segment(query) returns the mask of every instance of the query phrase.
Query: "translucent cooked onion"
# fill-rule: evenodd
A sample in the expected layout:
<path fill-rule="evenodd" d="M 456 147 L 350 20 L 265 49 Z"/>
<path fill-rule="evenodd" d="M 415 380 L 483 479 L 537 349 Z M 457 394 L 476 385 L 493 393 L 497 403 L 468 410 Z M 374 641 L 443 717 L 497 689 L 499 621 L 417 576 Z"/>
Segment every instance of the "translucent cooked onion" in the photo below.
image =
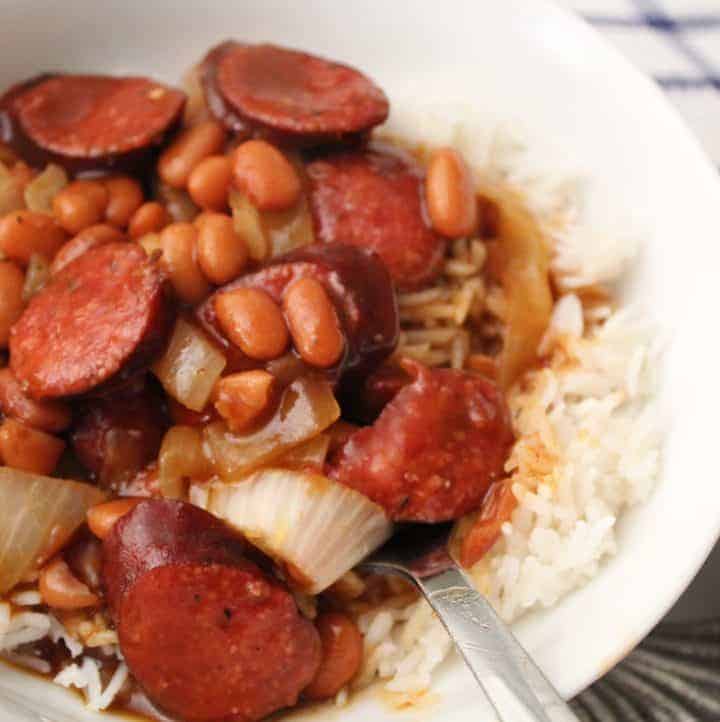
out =
<path fill-rule="evenodd" d="M 229 203 L 232 213 L 235 230 L 246 242 L 249 255 L 253 260 L 262 261 L 268 257 L 270 250 L 269 240 L 262 225 L 259 212 L 246 196 L 235 189 L 231 189 L 229 196 Z"/>
<path fill-rule="evenodd" d="M 248 434 L 232 433 L 224 422 L 215 422 L 204 428 L 204 439 L 209 449 L 216 473 L 227 480 L 233 481 L 262 466 L 266 466 L 293 448 L 317 436 L 339 418 L 340 410 L 330 385 L 326 380 L 315 376 L 307 376 L 295 380 L 284 390 L 277 409 L 271 418 L 260 428 Z"/>
<path fill-rule="evenodd" d="M 60 549 L 81 524 L 85 521 L 87 508 L 105 500 L 105 495 L 97 488 L 78 482 L 33 474 L 6 467 L 0 467 L 0 594 L 7 592 L 29 572 Z"/>
<path fill-rule="evenodd" d="M 358 492 L 318 474 L 282 469 L 263 469 L 243 481 L 231 484 L 215 482 L 210 485 L 207 501 L 208 510 L 242 532 L 254 544 L 285 565 L 293 579 L 308 593 L 317 595 L 390 538 L 393 528 L 383 509 Z"/>
<path fill-rule="evenodd" d="M 50 275 L 50 263 L 42 254 L 33 253 L 30 258 L 25 276 L 25 280 L 22 297 L 24 302 L 28 302 L 32 297 L 44 287 Z"/>
<path fill-rule="evenodd" d="M 179 425 L 169 429 L 163 439 L 158 458 L 158 471 L 160 488 L 163 496 L 170 498 L 185 498 L 186 488 L 190 481 L 204 480 L 213 474 L 211 465 L 203 450 L 202 434 L 199 428 Z"/>
<path fill-rule="evenodd" d="M 202 411 L 208 403 L 212 391 L 226 364 L 225 356 L 221 352 L 205 335 L 201 330 L 181 317 L 176 323 L 170 342 L 164 354 L 155 363 L 152 369 L 169 395 L 186 407 L 194 411 Z"/>
<path fill-rule="evenodd" d="M 24 198 L 26 206 L 29 210 L 52 214 L 52 203 L 54 198 L 68 183 L 68 176 L 62 167 L 54 164 L 48 164 L 44 170 L 28 183 L 24 190 Z"/>
<path fill-rule="evenodd" d="M 23 189 L 6 165 L 0 161 L 0 216 L 4 215 L 10 212 L 24 208 L 24 204 Z"/>
<path fill-rule="evenodd" d="M 507 388 L 526 370 L 538 361 L 537 350 L 549 323 L 553 305 L 553 300 L 549 277 L 550 251 L 541 230 L 521 199 L 512 194 L 508 193 L 497 199 L 501 211 L 498 223 L 498 241 L 493 251 L 493 265 L 504 289 L 506 304 L 505 324 L 506 328 L 502 352 L 499 361 L 499 379 L 503 388 Z"/>
<path fill-rule="evenodd" d="M 330 445 L 331 437 L 329 433 L 322 433 L 304 443 L 291 449 L 275 461 L 274 466 L 291 469 L 322 471 Z"/>
<path fill-rule="evenodd" d="M 254 260 L 263 260 L 269 256 L 277 256 L 303 246 L 312 244 L 315 240 L 312 219 L 307 198 L 303 194 L 295 206 L 285 211 L 259 211 L 252 204 L 247 197 L 236 190 L 230 190 L 229 203 L 232 210 L 235 227 L 247 242 L 250 255 Z M 302 167 L 299 163 L 295 166 L 301 171 Z"/>

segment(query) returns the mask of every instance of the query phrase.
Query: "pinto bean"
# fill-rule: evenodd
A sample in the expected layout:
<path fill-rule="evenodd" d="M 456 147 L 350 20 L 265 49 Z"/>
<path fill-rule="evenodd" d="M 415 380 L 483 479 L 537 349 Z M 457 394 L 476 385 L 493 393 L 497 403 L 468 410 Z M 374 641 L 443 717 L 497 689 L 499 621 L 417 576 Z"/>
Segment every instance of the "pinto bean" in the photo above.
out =
<path fill-rule="evenodd" d="M 288 209 L 296 204 L 301 194 L 301 184 L 296 170 L 287 158 L 274 146 L 264 140 L 251 140 L 239 145 L 234 154 L 232 164 L 233 184 L 242 192 L 249 197 L 250 201 L 261 211 L 276 211 Z"/>
<path fill-rule="evenodd" d="M 219 152 L 225 141 L 225 132 L 222 126 L 217 121 L 205 121 L 186 130 L 164 151 L 160 157 L 157 168 L 159 176 L 165 183 L 174 188 L 185 188 L 192 171 L 203 159 Z"/>
<path fill-rule="evenodd" d="M 433 228 L 439 233 L 450 238 L 461 238 L 475 233 L 478 223 L 478 204 L 470 170 L 458 152 L 450 148 L 442 148 L 433 153 L 428 167 L 425 188 L 428 211 Z"/>
<path fill-rule="evenodd" d="M 143 204 L 135 211 L 130 219 L 128 226 L 128 235 L 131 239 L 136 240 L 149 233 L 153 233 L 162 230 L 170 221 L 169 215 L 165 207 L 161 204 L 155 201 L 151 201 Z"/>
<path fill-rule="evenodd" d="M 115 523 L 123 516 L 134 508 L 144 498 L 140 497 L 126 497 L 121 499 L 117 499 L 93 506 L 87 512 L 87 522 L 90 529 L 98 538 L 104 539 L 111 530 Z"/>
<path fill-rule="evenodd" d="M 287 290 L 283 298 L 283 308 L 294 344 L 300 355 L 308 364 L 322 368 L 332 367 L 341 359 L 345 346 L 345 340 L 335 308 L 323 285 L 318 280 L 311 278 L 303 278 L 293 283 Z"/>
<path fill-rule="evenodd" d="M 263 370 L 253 370 L 232 374 L 223 378 L 219 381 L 215 391 L 215 407 L 218 412 L 227 422 L 232 431 L 243 431 L 252 425 L 269 408 L 277 387 L 277 379 L 271 374 Z"/>
<path fill-rule="evenodd" d="M 15 263 L 8 261 L 0 261 L 0 348 L 5 348 L 8 344 L 10 329 L 22 313 L 24 305 L 23 300 L 24 275 L 22 271 Z"/>
<path fill-rule="evenodd" d="M 39 580 L 39 590 L 45 604 L 53 608 L 67 610 L 72 610 L 95 606 L 99 603 L 99 598 L 82 582 L 74 575 L 65 561 L 60 557 L 56 557 L 41 570 Z"/>
<path fill-rule="evenodd" d="M 363 638 L 357 626 L 349 616 L 336 612 L 326 612 L 318 617 L 315 622 L 320 636 L 323 654 L 320 666 L 313 681 L 304 690 L 304 696 L 313 700 L 331 699 L 354 677 L 360 667 L 363 656 Z"/>
<path fill-rule="evenodd" d="M 286 324 L 279 307 L 267 293 L 258 289 L 250 288 L 240 288 L 217 295 L 215 306 L 218 321 L 228 339 L 237 346 L 249 357 L 258 360 L 269 360 L 279 357 L 285 350 L 288 344 L 289 336 Z"/>
<path fill-rule="evenodd" d="M 197 248 L 197 258 L 199 266 L 207 279 L 214 284 L 221 285 L 231 281 L 239 275 L 247 263 L 248 257 L 248 250 L 245 241 L 235 230 L 232 218 L 226 214 L 216 213 L 205 213 L 203 219 L 195 225 L 198 227 Z"/>
<path fill-rule="evenodd" d="M 204 298 L 210 292 L 210 286 L 206 280 L 197 262 L 197 240 L 198 232 L 196 227 L 189 223 L 173 223 L 165 228 L 160 235 L 162 247 L 162 263 L 179 298 L 186 303 L 195 304 Z"/>
<path fill-rule="evenodd" d="M 6 418 L 0 427 L 0 454 L 6 465 L 18 469 L 34 473 L 47 475 L 53 472 L 65 447 L 64 442 L 56 437 L 44 432 L 30 427 L 18 420 Z"/>
<path fill-rule="evenodd" d="M 232 174 L 232 165 L 230 159 L 223 155 L 213 155 L 201 160 L 192 171 L 188 179 L 188 191 L 192 199 L 200 208 L 218 211 L 225 209 L 228 204 L 228 195 Z"/>
<path fill-rule="evenodd" d="M 51 259 L 63 244 L 67 237 L 65 232 L 52 216 L 27 210 L 18 210 L 7 214 L 0 219 L 0 250 L 10 259 L 26 266 L 32 255 L 36 253 Z"/>

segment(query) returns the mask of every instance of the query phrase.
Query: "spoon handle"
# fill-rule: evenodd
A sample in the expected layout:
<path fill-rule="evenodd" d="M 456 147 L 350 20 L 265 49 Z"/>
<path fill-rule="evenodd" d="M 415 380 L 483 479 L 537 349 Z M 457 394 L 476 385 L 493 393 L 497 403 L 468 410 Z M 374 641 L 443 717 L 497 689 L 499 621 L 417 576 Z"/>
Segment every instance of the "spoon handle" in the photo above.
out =
<path fill-rule="evenodd" d="M 453 567 L 443 572 L 423 579 L 412 577 L 438 615 L 473 674 L 491 702 L 501 722 L 578 722 L 577 718 L 494 611 L 488 601 L 476 591 L 459 569 Z"/>

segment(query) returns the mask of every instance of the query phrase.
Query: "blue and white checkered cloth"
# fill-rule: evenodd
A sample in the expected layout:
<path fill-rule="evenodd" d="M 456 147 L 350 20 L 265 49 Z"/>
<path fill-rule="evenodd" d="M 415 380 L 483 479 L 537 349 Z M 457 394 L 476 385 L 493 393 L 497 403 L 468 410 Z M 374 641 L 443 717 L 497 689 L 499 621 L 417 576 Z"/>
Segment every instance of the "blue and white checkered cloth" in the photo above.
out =
<path fill-rule="evenodd" d="M 665 91 L 697 135 L 715 164 L 720 168 L 720 0 L 561 0 L 562 4 L 578 12 L 641 70 L 655 79 Z"/>

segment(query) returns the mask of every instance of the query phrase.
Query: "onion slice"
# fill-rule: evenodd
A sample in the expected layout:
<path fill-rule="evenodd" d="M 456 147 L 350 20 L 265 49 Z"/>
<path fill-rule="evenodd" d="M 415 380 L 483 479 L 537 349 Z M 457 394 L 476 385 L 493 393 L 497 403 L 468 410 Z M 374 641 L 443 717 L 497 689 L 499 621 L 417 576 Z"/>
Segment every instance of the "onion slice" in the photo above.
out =
<path fill-rule="evenodd" d="M 506 303 L 503 349 L 499 359 L 499 379 L 501 387 L 507 390 L 519 376 L 538 361 L 538 348 L 549 324 L 553 306 L 553 297 L 550 282 L 550 252 L 548 243 L 536 221 L 520 197 L 508 192 L 496 198 L 501 211 L 498 223 L 498 241 L 492 249 L 490 263 L 503 287 Z"/>
<path fill-rule="evenodd" d="M 340 417 L 340 410 L 329 382 L 320 377 L 309 375 L 295 380 L 285 389 L 275 413 L 263 426 L 247 434 L 231 432 L 224 422 L 214 422 L 205 427 L 203 433 L 216 473 L 228 481 L 234 481 L 263 466 L 268 466 L 291 449 L 313 438 L 326 429 Z"/>
<path fill-rule="evenodd" d="M 105 494 L 95 487 L 83 483 L 38 475 L 7 467 L 0 467 L 0 594 L 7 592 L 29 572 L 37 567 L 60 549 L 85 520 L 87 508 L 105 500 Z"/>
<path fill-rule="evenodd" d="M 205 335 L 201 330 L 183 318 L 178 318 L 168 346 L 164 354 L 155 362 L 152 369 L 168 394 L 189 409 L 199 412 L 203 410 L 208 403 L 214 387 L 226 364 L 226 358 L 221 352 Z"/>
<path fill-rule="evenodd" d="M 295 581 L 300 581 L 303 591 L 314 595 L 324 590 L 385 542 L 392 535 L 393 526 L 382 508 L 358 492 L 318 474 L 284 469 L 262 469 L 244 480 L 230 484 L 215 481 L 210 485 L 206 505 L 207 510 L 226 521 L 245 535 L 251 542 L 273 558 L 284 564 Z"/>

